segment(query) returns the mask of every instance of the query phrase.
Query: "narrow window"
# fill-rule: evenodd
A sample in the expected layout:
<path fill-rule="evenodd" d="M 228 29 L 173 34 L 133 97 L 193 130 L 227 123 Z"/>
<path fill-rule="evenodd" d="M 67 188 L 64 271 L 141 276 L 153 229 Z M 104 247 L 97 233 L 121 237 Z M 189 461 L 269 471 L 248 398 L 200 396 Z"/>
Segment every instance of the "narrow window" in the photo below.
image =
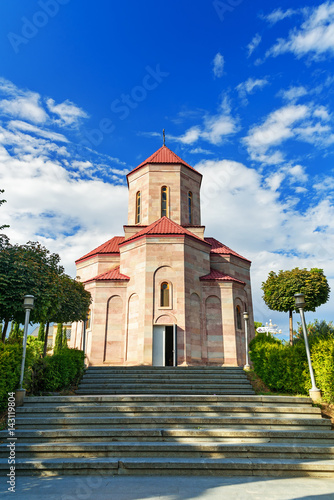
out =
<path fill-rule="evenodd" d="M 161 291 L 160 306 L 163 307 L 169 307 L 170 300 L 169 299 L 169 289 L 170 291 L 169 285 L 167 282 L 163 282 L 161 285 Z"/>
<path fill-rule="evenodd" d="M 141 215 L 141 193 L 139 190 L 136 195 L 136 224 L 140 223 Z"/>
<path fill-rule="evenodd" d="M 192 224 L 192 218 L 193 220 L 192 213 L 192 192 L 189 191 L 188 196 L 188 210 L 189 220 L 189 224 Z"/>
<path fill-rule="evenodd" d="M 86 329 L 90 329 L 91 327 L 91 310 L 89 309 L 87 316 L 86 325 Z"/>
<path fill-rule="evenodd" d="M 237 325 L 237 329 L 242 330 L 242 328 L 241 313 L 240 306 L 237 306 L 236 309 L 236 315 Z"/>
<path fill-rule="evenodd" d="M 168 190 L 167 186 L 163 186 L 161 189 L 161 217 L 165 216 L 168 217 Z"/>

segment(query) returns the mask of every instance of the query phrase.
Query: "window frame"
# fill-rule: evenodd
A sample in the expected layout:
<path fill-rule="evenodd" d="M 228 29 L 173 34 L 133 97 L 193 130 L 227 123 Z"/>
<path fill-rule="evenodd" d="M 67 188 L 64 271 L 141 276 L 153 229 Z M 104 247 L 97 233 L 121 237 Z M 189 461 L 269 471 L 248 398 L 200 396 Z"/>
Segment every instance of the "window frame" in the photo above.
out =
<path fill-rule="evenodd" d="M 193 222 L 193 195 L 192 191 L 188 191 L 188 223 L 191 225 Z"/>
<path fill-rule="evenodd" d="M 160 191 L 160 214 L 162 218 L 164 216 L 169 217 L 169 189 L 167 185 L 162 185 Z M 162 205 L 163 199 L 163 192 L 164 188 L 166 191 L 166 210 L 165 208 L 166 213 L 167 214 L 163 215 L 163 209 Z"/>
<path fill-rule="evenodd" d="M 158 308 L 161 309 L 172 309 L 173 307 L 173 292 L 172 294 L 173 288 L 172 284 L 169 280 L 163 279 L 159 284 L 159 304 Z M 169 285 L 168 286 L 168 305 L 162 305 L 162 286 L 165 284 Z"/>
<path fill-rule="evenodd" d="M 141 191 L 137 191 L 136 195 L 135 214 L 135 224 L 140 224 L 141 220 L 141 201 L 142 203 L 141 196 Z"/>

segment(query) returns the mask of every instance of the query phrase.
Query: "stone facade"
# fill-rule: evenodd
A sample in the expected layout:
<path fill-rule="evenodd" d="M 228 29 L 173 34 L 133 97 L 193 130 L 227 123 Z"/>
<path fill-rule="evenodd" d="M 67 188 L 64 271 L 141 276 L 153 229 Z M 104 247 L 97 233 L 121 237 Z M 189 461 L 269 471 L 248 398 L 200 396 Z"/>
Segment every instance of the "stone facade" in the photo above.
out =
<path fill-rule="evenodd" d="M 205 228 L 201 226 L 200 199 L 201 175 L 164 145 L 148 159 L 128 174 L 129 198 L 128 223 L 124 228 L 124 237 L 115 237 L 76 261 L 78 278 L 85 283 L 86 289 L 90 291 L 93 299 L 86 331 L 86 352 L 89 365 L 220 365 L 239 366 L 245 363 L 245 328 L 242 313 L 247 311 L 249 315 L 249 340 L 254 336 L 250 275 L 250 262 L 215 239 L 203 237 Z M 73 325 L 70 346 L 83 348 L 83 324 L 79 323 Z"/>

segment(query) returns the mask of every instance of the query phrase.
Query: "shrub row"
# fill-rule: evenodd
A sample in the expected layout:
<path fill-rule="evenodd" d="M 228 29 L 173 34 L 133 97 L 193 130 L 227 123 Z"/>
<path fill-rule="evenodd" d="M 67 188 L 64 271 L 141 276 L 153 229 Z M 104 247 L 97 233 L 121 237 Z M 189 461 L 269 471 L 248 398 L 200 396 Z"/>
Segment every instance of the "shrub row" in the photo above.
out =
<path fill-rule="evenodd" d="M 28 337 L 27 343 L 24 381 L 23 385 L 29 394 L 36 394 L 46 391 L 57 391 L 67 387 L 80 379 L 84 368 L 84 353 L 75 349 L 64 348 L 58 354 L 42 358 L 43 346 L 43 342 L 38 341 L 33 337 Z M 19 384 L 23 349 L 21 343 L 0 343 L 0 411 L 5 409 L 7 405 L 8 392 L 13 392 L 18 388 Z"/>
<path fill-rule="evenodd" d="M 300 340 L 292 346 L 266 334 L 258 334 L 250 343 L 250 358 L 253 364 L 255 371 L 263 381 L 271 390 L 276 391 L 297 394 L 308 394 L 311 384 L 304 341 Z M 323 401 L 334 401 L 334 338 L 313 338 L 310 344 L 311 357 L 317 386 L 322 392 Z"/>

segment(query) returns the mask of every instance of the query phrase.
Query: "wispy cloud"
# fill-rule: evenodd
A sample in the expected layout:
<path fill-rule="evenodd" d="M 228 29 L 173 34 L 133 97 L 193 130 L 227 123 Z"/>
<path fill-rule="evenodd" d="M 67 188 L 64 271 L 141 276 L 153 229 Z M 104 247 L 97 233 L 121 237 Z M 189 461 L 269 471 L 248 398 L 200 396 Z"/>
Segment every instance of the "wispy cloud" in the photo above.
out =
<path fill-rule="evenodd" d="M 218 52 L 215 56 L 212 63 L 213 65 L 213 73 L 215 77 L 220 78 L 223 76 L 224 69 L 224 65 L 225 63 L 224 58 L 220 52 Z"/>
<path fill-rule="evenodd" d="M 280 8 L 273 10 L 270 14 L 259 16 L 263 19 L 267 21 L 272 25 L 286 18 L 288 18 L 298 13 L 300 11 L 292 9 L 291 8 L 284 11 Z"/>
<path fill-rule="evenodd" d="M 280 96 L 286 101 L 290 102 L 294 102 L 298 100 L 299 98 L 304 96 L 308 94 L 308 93 L 307 89 L 303 86 L 292 86 L 288 89 L 286 90 L 282 90 L 277 94 Z"/>
<path fill-rule="evenodd" d="M 262 38 L 260 34 L 257 33 L 253 38 L 249 44 L 247 46 L 248 52 L 248 56 L 249 58 L 252 54 L 254 52 L 261 42 Z"/>
<path fill-rule="evenodd" d="M 58 116 L 57 123 L 61 126 L 77 126 L 82 118 L 88 118 L 88 114 L 69 100 L 64 101 L 64 102 L 56 105 L 54 99 L 48 98 L 46 102 L 47 107 L 50 112 Z"/>
<path fill-rule="evenodd" d="M 305 20 L 300 27 L 291 30 L 286 38 L 280 38 L 266 53 L 266 57 L 276 57 L 279 55 L 290 52 L 299 58 L 308 55 L 312 58 L 318 58 L 325 55 L 330 56 L 334 56 L 334 3 L 330 2 L 325 2 L 319 6 L 312 8 L 303 9 Z"/>
<path fill-rule="evenodd" d="M 264 87 L 269 84 L 268 78 L 258 79 L 249 78 L 248 80 L 239 84 L 236 88 L 238 92 L 239 96 L 243 101 L 246 105 L 247 103 L 247 96 L 248 94 L 252 94 L 255 90 L 260 89 Z"/>

